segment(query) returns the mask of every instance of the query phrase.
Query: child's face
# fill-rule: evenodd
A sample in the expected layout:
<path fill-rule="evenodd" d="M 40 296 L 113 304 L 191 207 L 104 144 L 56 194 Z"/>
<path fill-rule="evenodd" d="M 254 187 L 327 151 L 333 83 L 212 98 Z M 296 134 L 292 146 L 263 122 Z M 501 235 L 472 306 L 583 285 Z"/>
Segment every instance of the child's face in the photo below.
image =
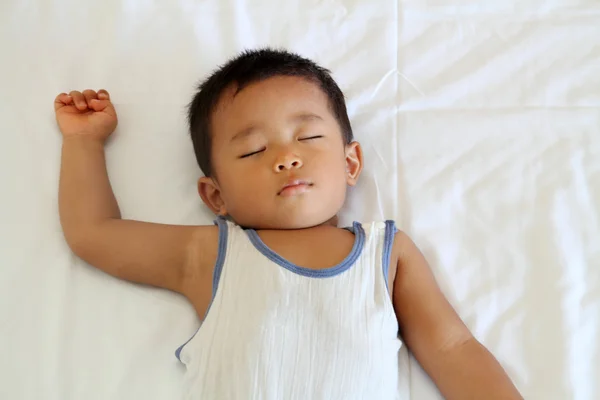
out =
<path fill-rule="evenodd" d="M 214 178 L 200 178 L 199 191 L 206 204 L 218 214 L 229 215 L 241 226 L 266 229 L 297 229 L 319 225 L 333 218 L 341 208 L 345 200 L 347 185 L 355 185 L 362 167 L 362 153 L 358 143 L 344 144 L 340 127 L 330 109 L 327 97 L 316 84 L 299 77 L 278 76 L 250 84 L 234 96 L 234 87 L 224 92 L 211 119 Z"/>

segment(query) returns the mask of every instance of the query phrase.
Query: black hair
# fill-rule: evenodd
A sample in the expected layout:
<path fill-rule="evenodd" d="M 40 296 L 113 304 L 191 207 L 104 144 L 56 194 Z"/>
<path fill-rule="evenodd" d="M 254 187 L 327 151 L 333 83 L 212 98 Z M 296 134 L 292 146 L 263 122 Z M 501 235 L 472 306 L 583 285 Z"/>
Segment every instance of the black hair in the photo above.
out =
<path fill-rule="evenodd" d="M 223 92 L 232 85 L 236 85 L 236 94 L 249 84 L 276 76 L 295 76 L 304 78 L 318 85 L 328 98 L 330 108 L 340 127 L 346 145 L 353 140 L 353 135 L 347 112 L 343 93 L 331 76 L 329 70 L 322 67 L 310 60 L 285 50 L 277 50 L 269 48 L 244 51 L 217 69 L 197 87 L 197 91 L 188 107 L 188 118 L 189 128 L 197 161 L 201 169 L 206 176 L 212 176 L 214 172 L 212 168 L 211 133 L 211 116 Z"/>

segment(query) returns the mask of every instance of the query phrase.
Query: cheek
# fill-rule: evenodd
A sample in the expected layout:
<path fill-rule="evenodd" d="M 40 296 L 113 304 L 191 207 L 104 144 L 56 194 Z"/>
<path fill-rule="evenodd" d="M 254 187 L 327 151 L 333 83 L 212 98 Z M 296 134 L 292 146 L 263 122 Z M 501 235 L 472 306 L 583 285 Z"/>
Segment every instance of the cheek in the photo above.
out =
<path fill-rule="evenodd" d="M 331 180 L 341 180 L 345 181 L 346 170 L 346 166 L 345 159 L 343 155 L 333 156 L 330 154 L 323 158 L 323 162 L 320 167 L 326 170 Z"/>
<path fill-rule="evenodd" d="M 251 203 L 264 191 L 263 187 L 266 180 L 262 173 L 251 165 L 247 164 L 228 168 L 227 173 L 223 178 L 222 190 L 223 188 L 222 198 L 227 203 L 238 203 L 241 201 L 246 204 Z"/>
<path fill-rule="evenodd" d="M 319 168 L 322 172 L 320 175 L 326 189 L 331 197 L 336 197 L 344 195 L 347 186 L 346 177 L 347 175 L 345 163 L 345 159 L 338 157 L 331 157 L 331 154 L 327 159 L 320 163 Z"/>

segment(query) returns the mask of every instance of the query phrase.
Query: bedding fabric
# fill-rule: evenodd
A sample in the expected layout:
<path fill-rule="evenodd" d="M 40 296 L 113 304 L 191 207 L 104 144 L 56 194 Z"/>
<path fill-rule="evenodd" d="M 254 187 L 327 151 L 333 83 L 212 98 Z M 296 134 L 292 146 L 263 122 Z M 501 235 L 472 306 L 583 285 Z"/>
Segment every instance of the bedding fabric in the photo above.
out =
<path fill-rule="evenodd" d="M 600 399 L 600 2 L 593 0 L 289 0 L 217 0 L 29 1 L 3 0 L 0 4 L 0 43 L 3 55 L 0 65 L 0 190 L 0 399 L 172 399 L 180 397 L 183 369 L 173 351 L 194 332 L 199 322 L 184 299 L 170 292 L 122 282 L 92 268 L 73 256 L 63 240 L 57 212 L 57 188 L 61 140 L 54 119 L 52 100 L 60 91 L 107 88 L 111 92 L 121 122 L 107 148 L 108 171 L 125 218 L 184 224 L 211 223 L 212 217 L 201 204 L 194 185 L 199 174 L 185 126 L 185 108 L 198 81 L 217 65 L 243 49 L 267 45 L 292 49 L 330 68 L 345 93 L 356 137 L 364 146 L 367 167 L 341 215 L 341 223 L 393 218 L 422 248 L 444 292 L 476 336 L 496 355 L 527 399 Z M 399 399 L 429 399 L 441 398 L 414 359 L 401 352 Z"/>

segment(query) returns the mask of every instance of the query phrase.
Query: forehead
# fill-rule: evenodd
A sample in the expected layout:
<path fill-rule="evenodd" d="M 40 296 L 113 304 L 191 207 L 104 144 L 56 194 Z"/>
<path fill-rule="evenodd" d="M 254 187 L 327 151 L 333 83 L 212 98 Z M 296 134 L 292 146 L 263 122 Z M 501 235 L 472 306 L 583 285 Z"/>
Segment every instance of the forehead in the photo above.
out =
<path fill-rule="evenodd" d="M 318 115 L 323 118 L 332 118 L 329 108 L 329 100 L 318 84 L 302 77 L 284 76 L 277 76 L 249 84 L 238 91 L 236 85 L 230 86 L 223 92 L 211 117 L 211 122 L 213 134 L 226 136 L 244 125 L 251 124 L 259 124 L 269 121 L 277 122 L 290 116 L 302 113 Z"/>

